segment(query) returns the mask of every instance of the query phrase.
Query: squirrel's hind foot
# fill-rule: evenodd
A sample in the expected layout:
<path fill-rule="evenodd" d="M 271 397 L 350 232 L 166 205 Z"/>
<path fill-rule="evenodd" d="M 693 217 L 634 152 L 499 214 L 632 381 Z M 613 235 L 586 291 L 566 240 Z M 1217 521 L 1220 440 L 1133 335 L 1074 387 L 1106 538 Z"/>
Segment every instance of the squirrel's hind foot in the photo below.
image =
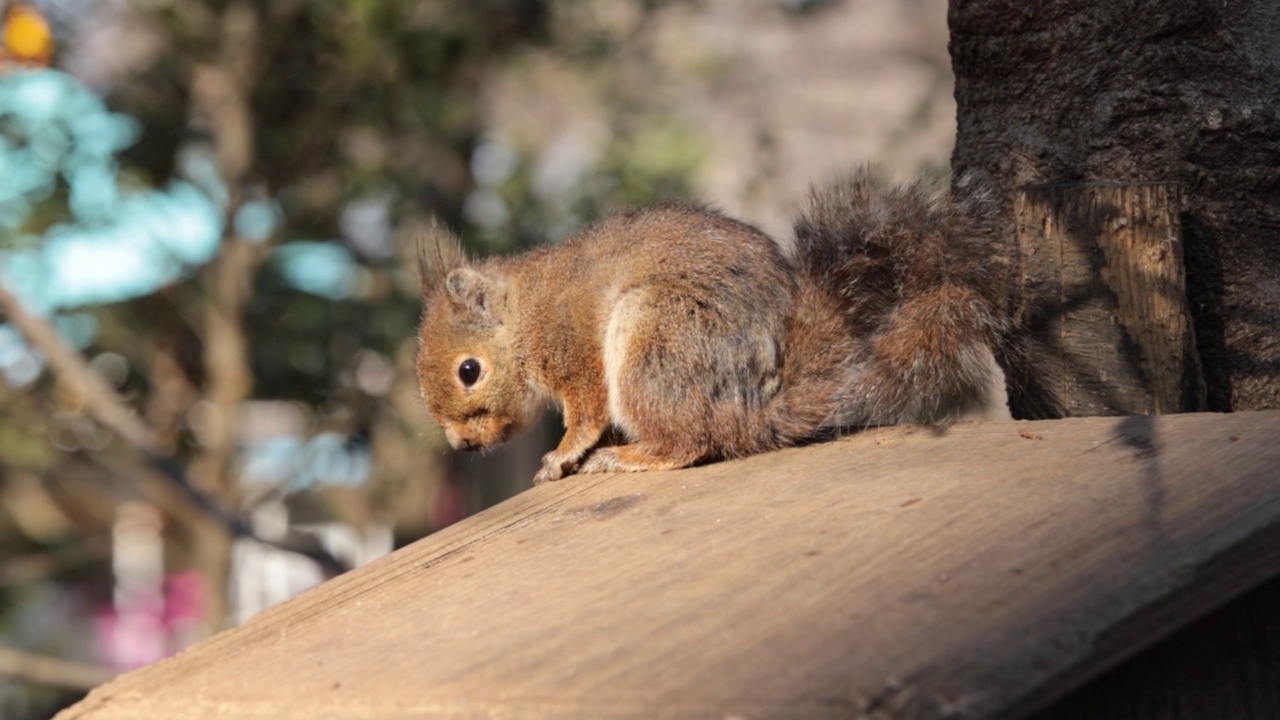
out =
<path fill-rule="evenodd" d="M 652 444 L 642 443 L 597 448 L 591 453 L 578 469 L 578 473 L 627 472 L 679 469 L 690 466 L 702 458 L 702 453 L 685 449 L 661 449 Z"/>

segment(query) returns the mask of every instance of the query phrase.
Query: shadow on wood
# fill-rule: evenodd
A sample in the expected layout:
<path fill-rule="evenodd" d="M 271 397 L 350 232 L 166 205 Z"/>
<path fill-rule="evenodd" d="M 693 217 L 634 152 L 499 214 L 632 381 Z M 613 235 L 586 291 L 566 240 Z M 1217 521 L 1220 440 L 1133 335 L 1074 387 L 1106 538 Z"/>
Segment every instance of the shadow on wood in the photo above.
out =
<path fill-rule="evenodd" d="M 1018 316 L 1028 333 L 1024 356 L 1013 358 L 1011 399 L 1015 416 L 1035 419 L 1070 416 L 1157 414 L 1198 411 L 1205 408 L 1205 390 L 1186 290 L 1179 211 L 1182 196 L 1175 183 L 1111 183 L 1031 185 L 1019 189 L 1013 206 L 1020 260 L 1021 282 Z"/>
<path fill-rule="evenodd" d="M 622 476 L 575 476 L 528 492 L 263 614 L 178 656 L 117 678 L 59 716 L 62 720 L 119 718 L 706 717 L 1005 717 L 1027 713 L 1280 570 L 1280 411 L 1247 414 L 1075 419 L 957 426 L 943 432 L 903 427 L 872 431 L 842 440 L 683 471 Z"/>

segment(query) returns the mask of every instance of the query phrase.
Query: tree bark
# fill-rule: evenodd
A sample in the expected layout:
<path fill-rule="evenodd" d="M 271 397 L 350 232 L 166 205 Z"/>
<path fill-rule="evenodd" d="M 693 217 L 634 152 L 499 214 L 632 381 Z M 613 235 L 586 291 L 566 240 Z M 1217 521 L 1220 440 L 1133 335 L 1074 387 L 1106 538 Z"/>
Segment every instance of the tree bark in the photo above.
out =
<path fill-rule="evenodd" d="M 952 161 L 954 171 L 986 177 L 996 189 L 1012 236 L 1013 195 L 1018 187 L 1036 183 L 1128 181 L 1178 183 L 1185 189 L 1181 216 L 1187 271 L 1187 291 L 1206 382 L 1208 409 L 1223 411 L 1280 407 L 1280 121 L 1280 6 L 1271 0 L 1197 0 L 1153 6 L 1133 0 L 1102 4 L 1087 0 L 1046 0 L 1033 5 L 1007 0 L 952 0 L 948 12 L 958 108 L 958 137 Z M 1016 416 L 1029 400 L 1011 386 L 1011 404 Z"/>
<path fill-rule="evenodd" d="M 1018 191 L 1013 205 L 1021 271 L 1018 317 L 1025 334 L 1023 362 L 1008 382 L 1037 404 L 1024 403 L 1023 412 L 1039 419 L 1075 416 L 1158 414 L 1203 411 L 1205 394 L 1187 300 L 1179 218 L 1180 194 L 1176 183 L 1095 183 L 1027 186 Z"/>

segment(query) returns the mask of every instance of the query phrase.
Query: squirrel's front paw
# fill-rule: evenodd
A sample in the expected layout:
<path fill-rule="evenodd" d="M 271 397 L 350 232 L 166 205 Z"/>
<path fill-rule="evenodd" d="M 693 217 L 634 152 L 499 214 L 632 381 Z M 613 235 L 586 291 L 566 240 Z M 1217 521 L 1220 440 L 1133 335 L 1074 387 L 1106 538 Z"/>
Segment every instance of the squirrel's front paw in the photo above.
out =
<path fill-rule="evenodd" d="M 559 468 L 544 464 L 535 475 L 532 482 L 536 486 L 547 482 L 559 480 L 563 476 L 563 472 Z"/>
<path fill-rule="evenodd" d="M 553 451 L 546 454 L 543 458 L 541 468 L 534 477 L 533 484 L 538 485 L 548 482 L 559 480 L 571 471 L 576 462 L 577 458 L 567 459 L 563 454 Z"/>

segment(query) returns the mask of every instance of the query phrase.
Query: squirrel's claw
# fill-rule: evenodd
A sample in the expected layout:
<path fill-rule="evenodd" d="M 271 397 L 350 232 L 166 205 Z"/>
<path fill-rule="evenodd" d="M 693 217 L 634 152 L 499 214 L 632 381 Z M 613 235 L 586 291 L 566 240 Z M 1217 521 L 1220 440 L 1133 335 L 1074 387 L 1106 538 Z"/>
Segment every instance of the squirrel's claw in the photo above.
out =
<path fill-rule="evenodd" d="M 543 456 L 541 468 L 534 477 L 533 482 L 535 486 L 548 482 L 558 480 L 571 473 L 581 454 L 569 455 L 554 449 Z"/>
<path fill-rule="evenodd" d="M 547 482 L 559 480 L 563 475 L 563 471 L 552 465 L 544 464 L 535 475 L 532 482 L 536 486 Z"/>

